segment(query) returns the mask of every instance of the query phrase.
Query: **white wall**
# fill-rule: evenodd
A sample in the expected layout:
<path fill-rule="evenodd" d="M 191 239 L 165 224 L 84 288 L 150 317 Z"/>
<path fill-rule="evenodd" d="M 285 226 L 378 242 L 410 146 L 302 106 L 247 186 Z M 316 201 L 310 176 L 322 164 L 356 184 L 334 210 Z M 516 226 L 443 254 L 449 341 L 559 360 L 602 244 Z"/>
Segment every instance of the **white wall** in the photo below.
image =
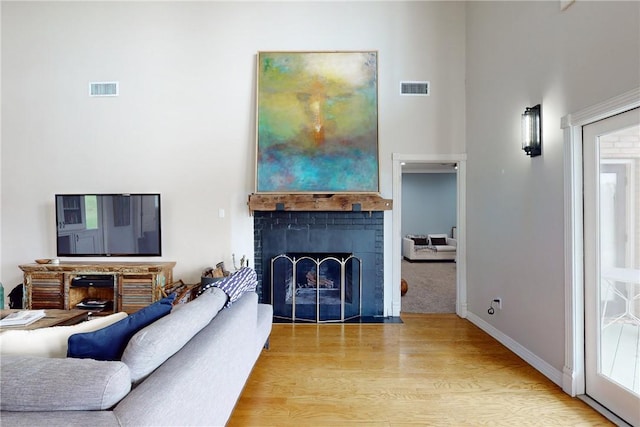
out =
<path fill-rule="evenodd" d="M 640 2 L 591 2 L 577 1 L 562 13 L 558 2 L 469 2 L 467 6 L 467 145 L 468 149 L 467 210 L 467 275 L 469 312 L 547 363 L 558 372 L 562 372 L 564 353 L 563 178 L 563 134 L 560 128 L 561 117 L 640 86 Z M 543 156 L 529 159 L 520 148 L 520 115 L 526 107 L 542 103 L 543 119 Z M 492 297 L 502 297 L 503 309 L 491 317 L 486 312 Z"/>
<path fill-rule="evenodd" d="M 22 281 L 19 264 L 55 255 L 55 220 L 53 195 L 60 192 L 158 192 L 162 193 L 163 259 L 177 261 L 174 277 L 191 284 L 199 280 L 200 270 L 221 260 L 231 263 L 231 254 L 253 256 L 253 226 L 245 202 L 254 188 L 255 116 L 255 54 L 262 50 L 377 50 L 379 54 L 379 126 L 382 197 L 392 198 L 391 153 L 396 152 L 433 154 L 464 153 L 465 4 L 460 2 L 255 2 L 1 2 L 2 10 L 2 248 L 0 279 L 9 289 Z M 119 80 L 121 96 L 114 98 L 88 98 L 88 81 Z M 400 97 L 399 80 L 431 80 L 431 97 Z M 391 278 L 391 215 L 385 215 L 385 279 Z M 223 219 L 217 215 L 221 207 L 227 213 Z"/>
<path fill-rule="evenodd" d="M 426 234 L 443 233 L 451 236 L 452 227 L 456 226 L 457 177 L 455 173 L 402 173 L 402 207 L 401 222 L 402 236 L 409 234 Z"/>

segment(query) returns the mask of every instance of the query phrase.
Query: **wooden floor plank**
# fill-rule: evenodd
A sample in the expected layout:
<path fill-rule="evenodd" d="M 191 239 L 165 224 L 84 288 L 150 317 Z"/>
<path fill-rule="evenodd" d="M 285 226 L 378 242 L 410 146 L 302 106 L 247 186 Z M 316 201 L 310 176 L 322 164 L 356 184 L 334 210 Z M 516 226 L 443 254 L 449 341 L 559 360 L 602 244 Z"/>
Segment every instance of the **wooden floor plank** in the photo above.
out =
<path fill-rule="evenodd" d="M 374 427 L 445 426 L 606 426 L 613 425 L 580 400 L 572 398 L 541 374 L 495 340 L 468 321 L 449 314 L 403 315 L 403 324 L 344 325 L 274 324 L 269 349 L 263 352 L 252 373 L 227 426 L 370 426 Z"/>

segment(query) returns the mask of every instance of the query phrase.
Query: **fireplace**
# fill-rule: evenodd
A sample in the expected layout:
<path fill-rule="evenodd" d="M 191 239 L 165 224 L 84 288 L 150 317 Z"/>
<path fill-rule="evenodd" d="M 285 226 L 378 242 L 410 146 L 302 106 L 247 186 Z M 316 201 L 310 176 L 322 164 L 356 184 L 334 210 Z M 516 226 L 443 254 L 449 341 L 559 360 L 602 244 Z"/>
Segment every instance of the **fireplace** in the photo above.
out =
<path fill-rule="evenodd" d="M 355 315 L 351 310 L 356 306 L 359 313 L 355 316 L 370 317 L 383 315 L 384 299 L 383 266 L 384 262 L 383 235 L 384 220 L 382 211 L 292 211 L 275 210 L 271 211 L 254 211 L 254 226 L 255 268 L 258 278 L 257 289 L 261 302 L 274 304 L 274 313 L 277 312 L 276 299 L 280 298 L 284 302 L 288 299 L 279 294 L 287 291 L 288 282 L 308 285 L 304 278 L 294 277 L 292 267 L 279 266 L 279 262 L 290 265 L 292 260 L 306 257 L 321 267 L 318 258 L 352 259 L 345 267 L 346 283 L 341 284 L 344 288 L 345 298 L 344 321 Z M 305 321 L 343 321 L 338 313 L 342 304 L 329 303 L 316 318 L 316 307 L 304 302 L 313 297 L 335 302 L 336 292 L 328 289 L 328 285 L 320 288 L 310 286 L 300 291 L 295 305 L 290 301 L 287 306 L 289 311 L 281 316 L 300 322 L 302 315 Z M 316 281 L 331 280 L 335 283 L 335 271 L 329 273 L 331 277 L 322 277 L 325 272 L 320 269 Z M 272 288 L 271 275 L 279 282 L 280 289 Z M 301 264 L 296 271 L 298 277 L 300 269 L 309 271 L 309 265 Z M 291 315 L 295 307 L 296 316 Z M 329 269 L 333 267 L 328 264 L 325 268 Z M 272 265 L 274 259 L 280 260 Z"/>
<path fill-rule="evenodd" d="M 352 254 L 316 253 L 312 254 L 300 253 L 280 254 L 271 259 L 270 267 L 271 271 L 270 281 L 274 317 L 297 322 L 301 321 L 321 323 L 326 322 L 343 322 L 361 317 L 362 261 Z"/>

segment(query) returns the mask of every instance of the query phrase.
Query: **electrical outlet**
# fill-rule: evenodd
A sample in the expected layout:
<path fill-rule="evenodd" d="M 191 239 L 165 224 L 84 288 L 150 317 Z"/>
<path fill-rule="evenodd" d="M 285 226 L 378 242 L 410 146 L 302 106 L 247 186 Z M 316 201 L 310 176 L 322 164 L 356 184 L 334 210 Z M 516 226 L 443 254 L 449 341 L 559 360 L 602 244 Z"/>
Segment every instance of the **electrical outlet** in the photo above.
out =
<path fill-rule="evenodd" d="M 498 309 L 502 309 L 502 299 L 500 298 L 494 298 L 493 302 L 495 303 L 494 306 Z"/>

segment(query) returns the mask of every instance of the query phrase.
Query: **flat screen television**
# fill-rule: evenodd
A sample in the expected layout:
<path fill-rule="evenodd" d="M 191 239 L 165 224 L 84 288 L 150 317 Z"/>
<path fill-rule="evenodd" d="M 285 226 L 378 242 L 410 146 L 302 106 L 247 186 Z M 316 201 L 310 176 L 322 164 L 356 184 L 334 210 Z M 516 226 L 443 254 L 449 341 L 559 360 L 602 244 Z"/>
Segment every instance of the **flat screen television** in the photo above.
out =
<path fill-rule="evenodd" d="M 105 257 L 116 256 L 161 256 L 161 207 L 160 194 L 57 194 L 55 198 L 57 241 L 57 257 L 70 256 L 74 257 L 83 256 Z"/>

